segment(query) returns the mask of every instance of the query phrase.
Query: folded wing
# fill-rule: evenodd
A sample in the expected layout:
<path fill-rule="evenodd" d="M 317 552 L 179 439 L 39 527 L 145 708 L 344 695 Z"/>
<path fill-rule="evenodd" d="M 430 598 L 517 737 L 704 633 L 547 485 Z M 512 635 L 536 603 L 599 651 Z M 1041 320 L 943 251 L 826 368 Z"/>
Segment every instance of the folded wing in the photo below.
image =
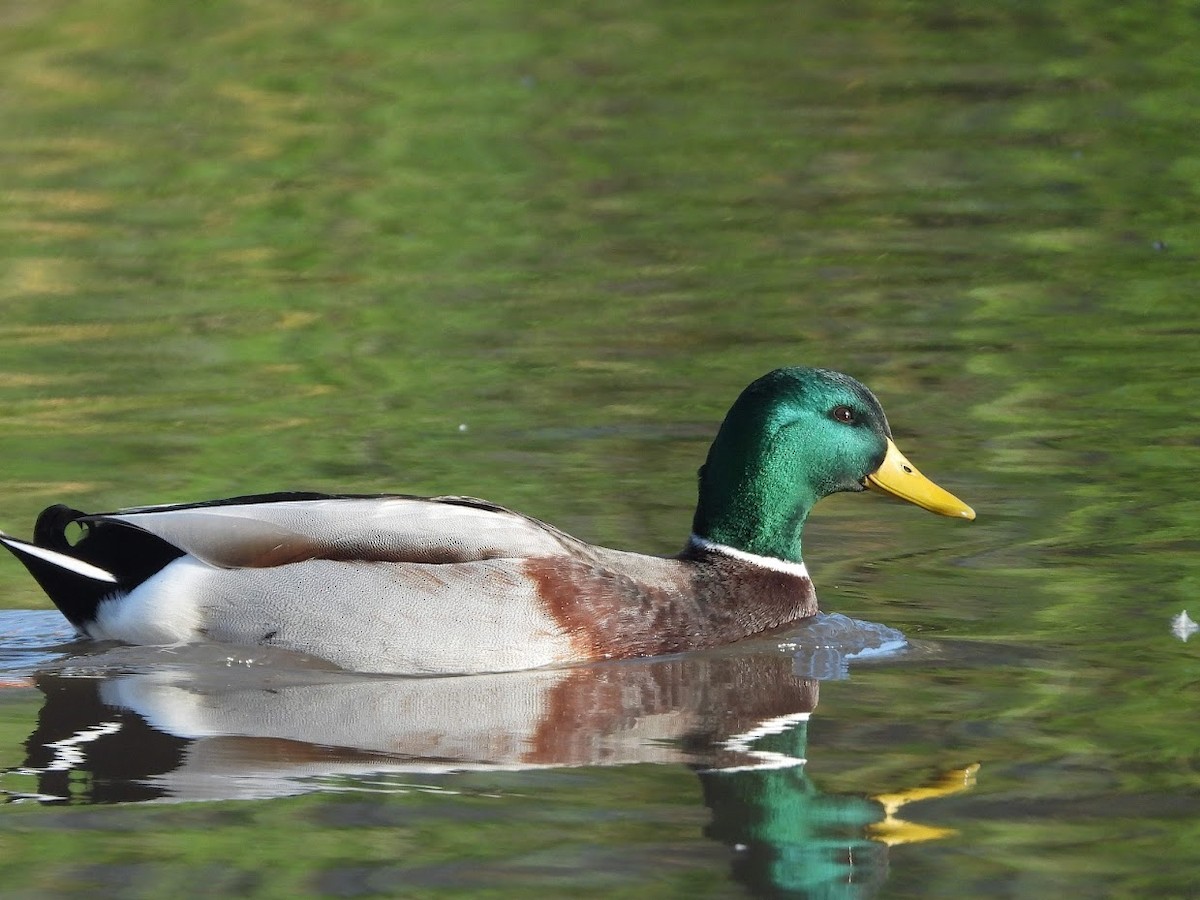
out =
<path fill-rule="evenodd" d="M 430 563 L 455 563 L 498 558 L 541 557 L 579 547 L 577 540 L 539 521 L 483 501 L 462 497 L 423 498 L 404 496 L 353 497 L 312 495 L 266 495 L 202 504 L 144 508 L 80 517 L 78 521 L 97 530 L 116 524 L 138 528 L 211 565 L 228 568 L 246 567 L 261 568 L 314 559 Z"/>

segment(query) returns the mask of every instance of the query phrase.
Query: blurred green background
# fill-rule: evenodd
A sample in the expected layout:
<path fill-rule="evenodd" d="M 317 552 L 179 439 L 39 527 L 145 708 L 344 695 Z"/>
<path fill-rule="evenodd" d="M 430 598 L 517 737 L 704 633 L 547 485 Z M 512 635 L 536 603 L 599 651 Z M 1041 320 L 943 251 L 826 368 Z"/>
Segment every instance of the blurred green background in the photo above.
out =
<path fill-rule="evenodd" d="M 1197 597 L 1197 250 L 1200 19 L 1193 4 L 1005 3 L 977 9 L 939 2 L 566 2 L 560 3 L 134 2 L 0 3 L 0 528 L 25 537 L 41 507 L 60 500 L 88 510 L 283 489 L 474 494 L 535 514 L 593 542 L 663 554 L 679 548 L 689 528 L 696 469 L 727 406 L 746 383 L 779 364 L 817 364 L 853 373 L 879 394 L 901 447 L 924 471 L 978 509 L 969 528 L 876 498 L 836 497 L 817 508 L 804 543 L 824 606 L 927 636 L 978 641 L 994 670 L 877 669 L 825 691 L 827 776 L 839 788 L 885 789 L 897 769 L 988 760 L 964 845 L 928 844 L 892 866 L 895 896 L 958 896 L 955 871 L 976 877 L 970 896 L 1186 896 L 1197 859 L 1196 645 L 1172 637 L 1168 622 Z M 15 561 L 0 567 L 0 607 L 49 606 Z M 899 744 L 854 723 L 880 716 L 935 722 Z M 23 694 L 8 706 L 14 757 L 35 702 Z M 599 794 L 625 796 L 612 774 Z M 1187 817 L 1163 798 L 1188 798 Z"/>

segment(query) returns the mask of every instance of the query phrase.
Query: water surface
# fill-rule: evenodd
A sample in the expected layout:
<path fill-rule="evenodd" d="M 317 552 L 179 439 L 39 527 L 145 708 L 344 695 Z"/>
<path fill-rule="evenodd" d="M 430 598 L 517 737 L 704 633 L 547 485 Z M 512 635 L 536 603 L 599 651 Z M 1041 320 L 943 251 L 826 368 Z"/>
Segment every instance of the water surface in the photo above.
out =
<path fill-rule="evenodd" d="M 1195 18 L 1185 7 L 1083 3 L 970 10 L 892 3 L 298 5 L 259 1 L 210 5 L 11 4 L 2 14 L 0 320 L 0 528 L 23 536 L 48 502 L 98 509 L 282 489 L 474 494 L 517 508 L 600 544 L 668 554 L 687 537 L 697 468 L 723 412 L 745 383 L 779 364 L 819 364 L 856 374 L 880 395 L 901 448 L 927 473 L 977 508 L 971 526 L 870 496 L 833 497 L 816 509 L 804 538 L 823 608 L 902 631 L 905 653 L 843 666 L 769 642 L 665 660 L 444 683 L 363 679 L 278 659 L 95 657 L 78 646 L 15 561 L 0 566 L 0 788 L 11 801 L 0 822 L 6 890 L 25 896 L 282 895 L 1081 897 L 1192 897 L 1200 843 L 1195 638 L 1181 640 L 1170 623 L 1197 602 L 1195 458 L 1197 205 Z"/>

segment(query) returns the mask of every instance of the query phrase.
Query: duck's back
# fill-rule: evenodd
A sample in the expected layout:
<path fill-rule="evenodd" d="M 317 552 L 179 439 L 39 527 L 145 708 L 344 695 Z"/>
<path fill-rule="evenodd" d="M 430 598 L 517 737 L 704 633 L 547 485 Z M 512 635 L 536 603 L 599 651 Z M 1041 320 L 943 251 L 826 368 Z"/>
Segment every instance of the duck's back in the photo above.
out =
<path fill-rule="evenodd" d="M 74 516 L 74 520 L 95 531 L 114 525 L 132 527 L 152 534 L 185 553 L 216 566 L 262 568 L 315 559 L 387 562 L 448 563 L 560 553 L 582 543 L 545 523 L 479 499 L 464 497 L 423 498 L 404 495 L 357 496 L 290 493 L 252 496 L 205 503 L 131 509 L 103 514 Z M 82 551 L 91 534 L 77 545 Z"/>

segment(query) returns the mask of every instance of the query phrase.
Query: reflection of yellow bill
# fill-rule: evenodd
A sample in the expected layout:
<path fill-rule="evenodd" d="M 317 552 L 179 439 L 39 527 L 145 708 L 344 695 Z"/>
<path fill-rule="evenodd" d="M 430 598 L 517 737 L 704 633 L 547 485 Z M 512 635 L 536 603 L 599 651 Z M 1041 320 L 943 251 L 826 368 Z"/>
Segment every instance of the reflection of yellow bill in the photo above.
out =
<path fill-rule="evenodd" d="M 904 843 L 913 843 L 944 838 L 955 834 L 956 830 L 918 824 L 899 819 L 895 815 L 902 807 L 912 802 L 954 795 L 972 788 L 980 765 L 976 763 L 944 774 L 933 783 L 888 794 L 877 795 L 873 798 L 883 806 L 885 811 L 884 819 L 868 827 L 868 837 L 891 846 Z"/>
<path fill-rule="evenodd" d="M 975 519 L 974 510 L 924 476 L 906 459 L 890 438 L 887 443 L 887 453 L 883 462 L 876 471 L 866 476 L 865 482 L 869 488 L 896 496 L 930 511 L 943 515 Z"/>

